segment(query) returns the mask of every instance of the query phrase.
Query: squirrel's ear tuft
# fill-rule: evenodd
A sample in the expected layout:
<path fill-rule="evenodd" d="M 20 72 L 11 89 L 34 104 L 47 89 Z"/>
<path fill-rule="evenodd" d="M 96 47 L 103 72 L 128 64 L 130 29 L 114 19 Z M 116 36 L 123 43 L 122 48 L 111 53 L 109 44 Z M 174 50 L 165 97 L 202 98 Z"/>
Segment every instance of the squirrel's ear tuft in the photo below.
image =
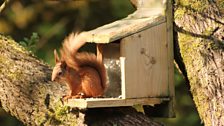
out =
<path fill-rule="evenodd" d="M 55 63 L 56 63 L 60 62 L 60 59 L 57 53 L 56 49 L 54 49 L 54 53 Z"/>

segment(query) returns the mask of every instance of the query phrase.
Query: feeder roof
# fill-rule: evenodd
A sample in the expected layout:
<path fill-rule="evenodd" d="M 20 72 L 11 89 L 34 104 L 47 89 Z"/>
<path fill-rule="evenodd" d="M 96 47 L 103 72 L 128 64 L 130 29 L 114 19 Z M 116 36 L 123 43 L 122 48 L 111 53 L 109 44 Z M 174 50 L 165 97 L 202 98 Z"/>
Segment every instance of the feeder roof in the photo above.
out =
<path fill-rule="evenodd" d="M 158 13 L 156 12 L 161 12 L 156 9 L 152 10 L 151 8 L 150 10 L 144 9 L 146 10 L 142 9 L 136 11 L 132 14 L 125 18 L 97 28 L 93 30 L 87 32 L 86 36 L 87 42 L 98 43 L 109 43 L 128 36 L 144 30 L 154 26 L 165 22 L 166 20 L 164 14 Z"/>

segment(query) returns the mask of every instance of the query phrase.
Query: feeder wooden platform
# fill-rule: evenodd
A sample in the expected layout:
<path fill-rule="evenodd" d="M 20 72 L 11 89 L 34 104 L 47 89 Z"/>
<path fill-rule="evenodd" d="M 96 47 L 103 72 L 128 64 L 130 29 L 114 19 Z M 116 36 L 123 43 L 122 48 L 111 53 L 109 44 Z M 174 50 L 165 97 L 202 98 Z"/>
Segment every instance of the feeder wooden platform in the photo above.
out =
<path fill-rule="evenodd" d="M 69 99 L 66 103 L 65 101 L 65 105 L 76 108 L 76 107 L 79 108 L 83 109 L 87 108 L 91 108 L 108 107 L 117 107 L 126 106 L 143 105 L 149 105 L 154 106 L 156 104 L 160 104 L 165 101 L 169 101 L 169 98 L 147 98 L 129 99 L 111 98 L 88 98 L 86 99 Z"/>

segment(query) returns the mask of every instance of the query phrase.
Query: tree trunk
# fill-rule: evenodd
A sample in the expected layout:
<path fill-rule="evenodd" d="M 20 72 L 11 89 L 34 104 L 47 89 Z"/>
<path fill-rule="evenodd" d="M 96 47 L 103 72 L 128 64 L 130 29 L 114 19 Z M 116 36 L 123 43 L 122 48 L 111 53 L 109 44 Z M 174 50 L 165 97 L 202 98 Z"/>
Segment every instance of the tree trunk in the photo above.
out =
<path fill-rule="evenodd" d="M 174 28 L 177 32 L 177 39 L 175 45 L 176 48 L 175 53 L 176 51 L 175 59 L 183 73 L 189 80 L 190 88 L 195 103 L 200 116 L 202 120 L 206 126 L 224 126 L 224 47 L 224 4 L 223 0 L 176 0 L 174 18 L 176 27 Z"/>
<path fill-rule="evenodd" d="M 32 54 L 28 52 L 22 47 L 15 43 L 11 38 L 0 35 L 0 94 L 1 106 L 8 112 L 17 118 L 21 121 L 26 125 L 34 126 L 39 125 L 98 125 L 96 126 L 103 125 L 110 126 L 114 125 L 125 126 L 123 125 L 134 126 L 146 125 L 155 126 L 161 126 L 162 124 L 156 122 L 147 117 L 143 114 L 138 112 L 134 109 L 130 107 L 116 108 L 108 108 L 94 109 L 80 110 L 68 107 L 63 105 L 60 99 L 65 93 L 68 88 L 60 84 L 56 83 L 50 81 L 51 72 L 51 68 L 42 62 L 37 60 Z"/>

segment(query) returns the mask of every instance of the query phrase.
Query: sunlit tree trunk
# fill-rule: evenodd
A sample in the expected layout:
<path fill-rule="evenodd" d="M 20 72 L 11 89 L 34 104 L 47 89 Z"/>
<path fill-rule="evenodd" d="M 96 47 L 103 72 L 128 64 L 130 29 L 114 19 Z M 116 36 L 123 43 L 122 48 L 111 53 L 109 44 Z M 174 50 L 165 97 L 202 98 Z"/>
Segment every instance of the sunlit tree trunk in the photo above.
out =
<path fill-rule="evenodd" d="M 206 126 L 224 126 L 224 0 L 175 0 L 174 11 L 175 29 L 177 33 L 175 44 L 175 59 L 183 73 L 189 81 L 190 86 L 190 90 L 193 96 L 194 101 L 202 121 Z"/>

